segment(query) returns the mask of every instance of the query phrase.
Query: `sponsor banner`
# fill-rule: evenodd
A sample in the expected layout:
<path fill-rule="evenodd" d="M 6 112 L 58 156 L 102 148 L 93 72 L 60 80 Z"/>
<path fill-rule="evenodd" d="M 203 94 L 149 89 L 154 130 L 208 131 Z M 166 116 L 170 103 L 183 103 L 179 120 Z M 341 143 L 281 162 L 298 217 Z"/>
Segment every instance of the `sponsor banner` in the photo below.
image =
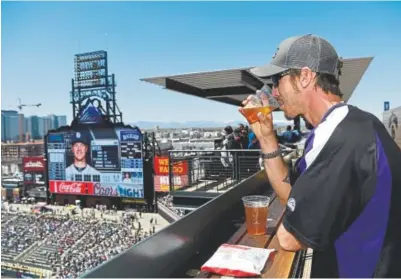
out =
<path fill-rule="evenodd" d="M 155 175 L 154 178 L 154 186 L 155 192 L 168 192 L 170 191 L 169 180 L 169 176 L 163 175 Z M 188 175 L 184 175 L 176 176 L 177 175 L 173 176 L 173 180 L 174 190 L 177 190 L 183 187 L 188 186 Z"/>
<path fill-rule="evenodd" d="M 33 184 L 34 176 L 35 175 L 31 172 L 25 172 L 24 175 L 24 184 Z"/>
<path fill-rule="evenodd" d="M 168 175 L 169 173 L 169 157 L 165 156 L 155 156 L 154 161 L 154 170 L 156 175 Z M 180 161 L 178 162 L 174 162 L 173 167 L 173 172 L 174 176 L 177 176 L 188 175 L 188 162 L 186 161 Z"/>
<path fill-rule="evenodd" d="M 23 157 L 23 168 L 24 172 L 39 171 L 45 172 L 45 168 L 44 157 L 38 156 L 34 157 Z"/>
<path fill-rule="evenodd" d="M 97 196 L 119 197 L 132 198 L 142 198 L 144 197 L 143 188 L 142 186 L 136 187 L 132 184 L 116 183 L 95 183 L 94 186 L 94 195 Z"/>
<path fill-rule="evenodd" d="M 44 177 L 44 172 L 25 172 L 24 175 L 24 184 L 28 184 L 43 185 L 45 184 Z"/>
<path fill-rule="evenodd" d="M 61 181 L 56 181 L 52 180 L 50 181 L 49 182 L 49 189 L 51 193 L 60 194 L 84 195 L 93 195 L 94 191 L 94 183 L 90 182 L 83 182 Z"/>
<path fill-rule="evenodd" d="M 121 141 L 140 141 L 142 140 L 142 136 L 138 130 L 131 130 L 129 131 L 120 131 Z"/>

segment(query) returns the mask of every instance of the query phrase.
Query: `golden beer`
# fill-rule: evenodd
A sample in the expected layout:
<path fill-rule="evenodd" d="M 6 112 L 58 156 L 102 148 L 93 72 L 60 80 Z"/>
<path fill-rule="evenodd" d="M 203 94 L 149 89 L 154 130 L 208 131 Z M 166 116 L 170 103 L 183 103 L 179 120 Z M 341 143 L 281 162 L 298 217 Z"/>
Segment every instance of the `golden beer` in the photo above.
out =
<path fill-rule="evenodd" d="M 265 196 L 254 195 L 252 196 L 247 196 L 242 198 L 244 205 L 245 211 L 246 225 L 248 234 L 255 235 L 265 235 L 267 228 L 268 207 L 270 198 Z"/>
<path fill-rule="evenodd" d="M 269 106 L 264 106 L 262 107 L 245 107 L 240 111 L 242 115 L 246 118 L 249 123 L 252 124 L 258 121 L 259 120 L 258 115 L 258 113 L 263 113 L 261 114 L 267 115 L 271 113 L 271 112 L 275 109 Z"/>

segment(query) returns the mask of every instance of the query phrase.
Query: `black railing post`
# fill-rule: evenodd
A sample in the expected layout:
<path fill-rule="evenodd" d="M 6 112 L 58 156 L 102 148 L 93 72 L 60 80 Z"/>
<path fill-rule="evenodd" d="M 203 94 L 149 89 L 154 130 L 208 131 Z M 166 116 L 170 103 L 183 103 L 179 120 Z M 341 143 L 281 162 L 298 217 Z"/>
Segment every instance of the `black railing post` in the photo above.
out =
<path fill-rule="evenodd" d="M 239 181 L 240 174 L 239 172 L 240 168 L 239 159 L 239 153 L 240 152 L 236 151 L 233 153 L 235 154 L 234 157 L 234 162 L 235 180 L 238 181 Z"/>
<path fill-rule="evenodd" d="M 169 157 L 168 155 L 169 165 L 169 182 L 170 194 L 174 189 L 174 184 L 173 186 L 174 181 L 173 176 L 173 166 L 172 151 L 169 151 Z"/>
<path fill-rule="evenodd" d="M 155 136 L 155 132 L 152 132 L 152 140 L 151 144 L 152 148 L 152 156 L 154 159 L 156 152 L 156 147 L 155 140 L 156 142 Z"/>

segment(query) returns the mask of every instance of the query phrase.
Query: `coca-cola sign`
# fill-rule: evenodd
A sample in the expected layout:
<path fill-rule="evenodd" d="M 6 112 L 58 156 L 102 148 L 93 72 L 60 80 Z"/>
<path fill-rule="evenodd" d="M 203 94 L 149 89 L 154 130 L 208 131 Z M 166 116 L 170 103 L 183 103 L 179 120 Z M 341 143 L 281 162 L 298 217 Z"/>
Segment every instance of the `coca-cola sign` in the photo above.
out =
<path fill-rule="evenodd" d="M 24 171 L 28 172 L 31 171 L 44 171 L 45 169 L 44 158 L 40 156 L 36 156 L 38 157 L 24 157 L 23 160 L 23 165 Z"/>
<path fill-rule="evenodd" d="M 58 185 L 56 183 L 55 187 L 55 191 L 57 192 L 64 193 L 73 193 L 77 194 L 82 192 L 82 191 L 85 186 L 81 183 L 76 182 L 72 183 L 63 182 Z"/>
<path fill-rule="evenodd" d="M 93 183 L 87 182 L 82 182 L 62 181 L 49 181 L 50 191 L 52 193 L 63 194 L 84 195 L 93 195 L 94 186 Z"/>

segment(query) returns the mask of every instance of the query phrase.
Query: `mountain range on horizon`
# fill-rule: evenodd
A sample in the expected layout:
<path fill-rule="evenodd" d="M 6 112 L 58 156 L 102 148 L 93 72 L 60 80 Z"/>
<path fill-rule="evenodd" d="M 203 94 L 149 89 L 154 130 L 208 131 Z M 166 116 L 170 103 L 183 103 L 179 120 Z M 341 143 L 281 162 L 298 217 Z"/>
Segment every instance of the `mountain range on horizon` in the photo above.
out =
<path fill-rule="evenodd" d="M 168 128 L 214 128 L 219 127 L 232 126 L 233 128 L 237 127 L 240 123 L 247 124 L 245 121 L 240 121 L 232 120 L 230 121 L 196 121 L 176 122 L 170 121 L 172 122 L 154 121 L 140 121 L 134 122 L 129 124 L 133 126 L 136 126 L 141 129 L 149 129 L 158 127 L 163 129 Z M 293 121 L 279 120 L 274 120 L 274 124 L 278 126 L 293 125 Z"/>

